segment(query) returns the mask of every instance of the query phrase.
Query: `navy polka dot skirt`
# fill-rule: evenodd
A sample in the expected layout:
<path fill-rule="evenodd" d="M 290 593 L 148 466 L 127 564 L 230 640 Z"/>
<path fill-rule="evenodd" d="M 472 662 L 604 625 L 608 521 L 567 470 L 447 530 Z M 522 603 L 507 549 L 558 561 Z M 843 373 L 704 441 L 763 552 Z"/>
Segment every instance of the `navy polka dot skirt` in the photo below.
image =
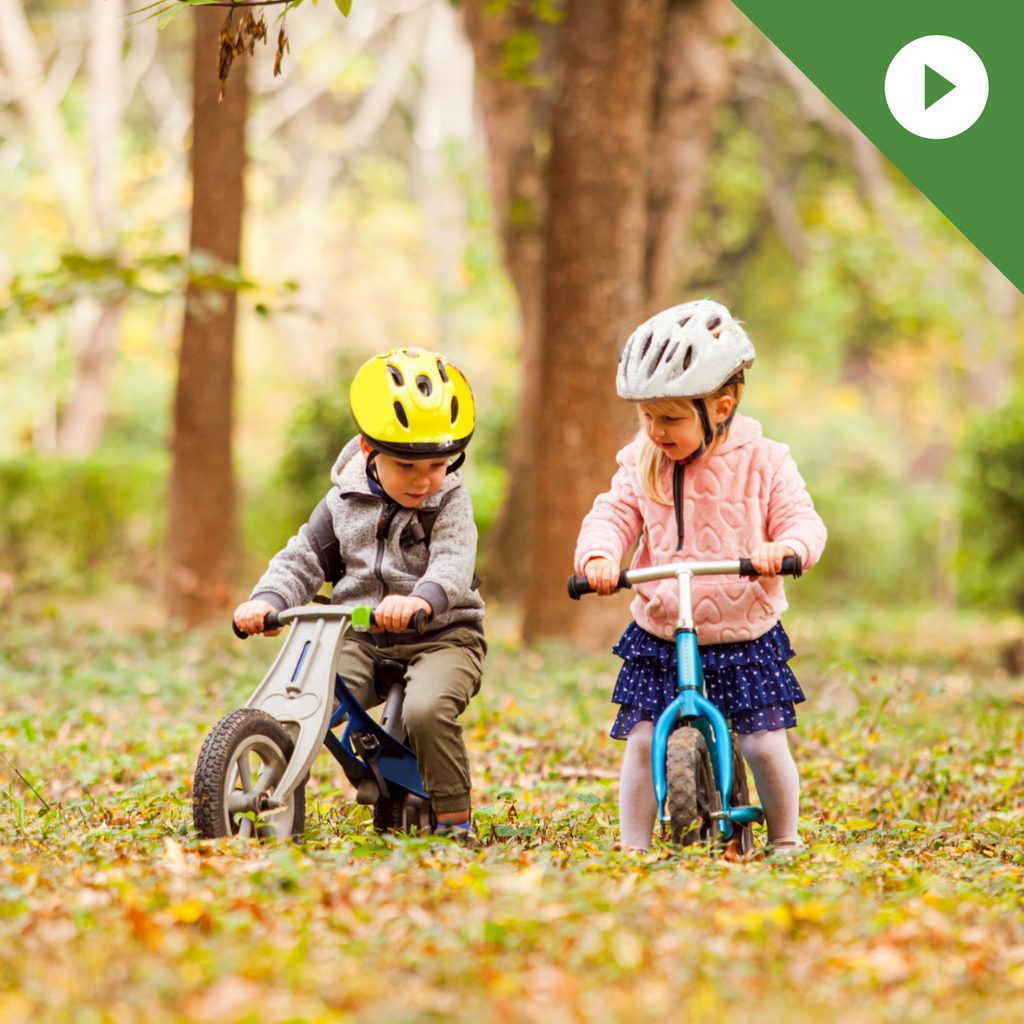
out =
<path fill-rule="evenodd" d="M 789 728 L 796 725 L 795 704 L 806 700 L 801 687 L 787 663 L 795 654 L 784 628 L 778 622 L 770 631 L 755 640 L 699 646 L 707 697 L 731 722 L 736 732 L 743 733 Z M 678 695 L 674 643 L 652 635 L 632 621 L 612 651 L 624 659 L 611 700 L 622 706 L 610 731 L 613 738 L 624 739 L 639 721 L 654 721 Z"/>

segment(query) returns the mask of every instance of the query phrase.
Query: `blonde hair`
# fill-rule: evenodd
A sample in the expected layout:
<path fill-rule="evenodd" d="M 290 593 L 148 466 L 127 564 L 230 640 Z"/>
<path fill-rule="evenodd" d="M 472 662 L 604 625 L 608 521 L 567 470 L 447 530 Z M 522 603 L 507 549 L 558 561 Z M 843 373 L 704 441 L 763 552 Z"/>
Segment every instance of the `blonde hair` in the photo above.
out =
<path fill-rule="evenodd" d="M 640 446 L 636 461 L 636 469 L 641 489 L 646 496 L 662 505 L 673 506 L 673 496 L 666 492 L 663 482 L 665 471 L 674 461 L 650 440 L 643 425 L 642 414 L 638 408 L 638 416 L 642 423 L 636 437 Z M 681 416 L 689 415 L 700 425 L 700 417 L 693 399 L 665 398 L 643 404 L 653 407 L 657 413 Z M 744 383 L 740 380 L 727 383 L 711 395 L 705 397 L 705 402 L 710 403 L 725 395 L 730 395 L 734 400 L 734 409 L 739 405 Z M 710 454 L 727 438 L 729 431 L 727 427 L 721 434 L 715 437 L 703 454 Z"/>

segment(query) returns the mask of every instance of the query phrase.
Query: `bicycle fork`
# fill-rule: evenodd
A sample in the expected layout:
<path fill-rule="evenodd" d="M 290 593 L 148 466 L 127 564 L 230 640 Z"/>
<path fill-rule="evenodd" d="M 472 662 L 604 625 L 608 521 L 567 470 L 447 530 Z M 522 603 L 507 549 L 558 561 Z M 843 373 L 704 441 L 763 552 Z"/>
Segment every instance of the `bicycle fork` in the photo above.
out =
<path fill-rule="evenodd" d="M 655 726 L 652 745 L 652 770 L 659 817 L 663 823 L 670 820 L 666 807 L 667 796 L 666 757 L 668 738 L 680 720 L 700 730 L 704 737 L 711 755 L 716 784 L 721 796 L 721 812 L 713 812 L 721 836 L 726 842 L 733 837 L 733 824 L 745 824 L 763 821 L 763 810 L 756 806 L 733 807 L 730 802 L 733 785 L 733 768 L 732 745 L 728 724 L 720 711 L 704 694 L 704 680 L 693 619 L 690 584 L 694 573 L 682 569 L 677 575 L 679 586 L 679 615 L 675 632 L 677 676 L 679 695 L 660 716 Z"/>

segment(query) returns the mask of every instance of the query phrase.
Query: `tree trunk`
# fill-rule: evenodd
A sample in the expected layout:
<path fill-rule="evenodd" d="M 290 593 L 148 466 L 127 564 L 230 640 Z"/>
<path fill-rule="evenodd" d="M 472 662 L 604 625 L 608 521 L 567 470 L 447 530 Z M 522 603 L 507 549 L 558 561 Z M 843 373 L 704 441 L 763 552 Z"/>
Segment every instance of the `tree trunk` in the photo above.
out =
<path fill-rule="evenodd" d="M 91 331 L 84 340 L 78 357 L 73 392 L 60 417 L 57 448 L 61 454 L 75 457 L 91 455 L 96 449 L 102 437 L 109 407 L 110 381 L 117 351 L 118 332 L 121 316 L 121 301 L 107 301 L 101 305 L 91 302 L 86 303 L 86 314 L 93 322 Z"/>
<path fill-rule="evenodd" d="M 233 291 L 188 286 L 174 410 L 173 466 L 171 479 L 167 598 L 171 612 L 193 625 L 203 622 L 227 609 L 232 597 L 231 580 L 237 546 L 237 534 L 231 450 L 233 411 L 233 367 L 236 296 Z M 215 9 L 195 9 L 193 132 L 191 159 L 193 194 L 190 247 L 192 254 L 203 253 L 229 266 L 238 265 L 240 252 L 247 101 L 247 58 L 236 59 L 222 103 L 217 72 L 218 39 L 224 16 Z"/>
<path fill-rule="evenodd" d="M 729 0 L 669 0 L 661 37 L 650 153 L 648 161 L 648 215 L 645 278 L 646 310 L 651 313 L 684 300 L 675 289 L 681 256 L 706 183 L 708 161 L 716 136 L 716 114 L 729 97 L 733 81 L 732 61 L 721 41 L 737 26 L 737 10 Z"/>
<path fill-rule="evenodd" d="M 547 266 L 536 451 L 531 484 L 534 514 L 524 630 L 528 642 L 546 636 L 590 636 L 615 602 L 570 604 L 565 595 L 564 574 L 570 570 L 577 527 L 597 493 L 607 488 L 616 449 L 629 434 L 630 409 L 615 396 L 614 381 L 620 346 L 642 315 L 646 236 L 646 159 L 650 144 L 656 60 L 652 58 L 666 0 L 569 0 L 564 31 L 565 63 L 563 83 L 555 107 L 548 184 Z"/>
<path fill-rule="evenodd" d="M 122 56 L 125 29 L 123 0 L 92 0 L 89 21 L 89 39 L 87 56 L 89 147 L 91 170 L 90 192 L 99 250 L 113 250 L 116 224 L 120 136 L 123 116 Z M 82 456 L 92 454 L 100 443 L 109 407 L 109 385 L 116 356 L 121 309 L 121 300 L 86 303 L 91 323 L 87 333 L 75 339 L 79 352 L 73 391 L 59 421 L 58 448 L 64 454 Z"/>
<path fill-rule="evenodd" d="M 508 74 L 504 65 L 506 45 L 511 36 L 529 33 L 539 41 L 540 58 L 533 74 L 549 82 L 559 75 L 560 25 L 544 24 L 529 10 L 513 4 L 499 9 L 482 0 L 469 0 L 465 5 L 465 27 L 475 53 L 477 86 L 488 144 L 491 188 L 496 223 L 501 234 L 505 262 L 518 302 L 522 333 L 520 375 L 515 422 L 506 463 L 509 485 L 500 511 L 484 545 L 482 573 L 489 593 L 509 598 L 524 593 L 528 568 L 523 554 L 529 549 L 532 517 L 531 490 L 523 484 L 532 472 L 537 417 L 545 255 L 544 229 L 547 211 L 546 164 L 554 89 Z"/>

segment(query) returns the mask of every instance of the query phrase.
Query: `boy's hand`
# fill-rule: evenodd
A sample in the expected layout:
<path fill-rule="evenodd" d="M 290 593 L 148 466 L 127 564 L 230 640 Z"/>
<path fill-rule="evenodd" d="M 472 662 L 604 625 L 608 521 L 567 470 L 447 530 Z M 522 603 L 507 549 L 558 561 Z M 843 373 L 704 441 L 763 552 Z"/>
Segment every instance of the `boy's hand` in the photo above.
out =
<path fill-rule="evenodd" d="M 264 601 L 246 601 L 235 610 L 233 618 L 238 628 L 247 634 L 251 635 L 263 633 L 264 618 L 269 613 L 276 610 L 272 605 Z M 266 632 L 266 636 L 275 636 L 281 632 L 281 628 Z"/>
<path fill-rule="evenodd" d="M 755 569 L 763 576 L 774 577 L 781 571 L 783 558 L 789 555 L 794 555 L 795 551 L 786 545 L 766 542 L 757 546 L 751 554 L 750 559 Z"/>
<path fill-rule="evenodd" d="M 621 572 L 620 566 L 613 559 L 601 558 L 593 558 L 584 565 L 584 573 L 590 585 L 599 595 L 606 596 L 616 591 Z"/>
<path fill-rule="evenodd" d="M 413 615 L 418 611 L 423 610 L 430 616 L 433 612 L 432 606 L 423 598 L 410 596 L 388 595 L 374 608 L 374 616 L 377 627 L 390 632 L 398 632 L 406 630 Z"/>

